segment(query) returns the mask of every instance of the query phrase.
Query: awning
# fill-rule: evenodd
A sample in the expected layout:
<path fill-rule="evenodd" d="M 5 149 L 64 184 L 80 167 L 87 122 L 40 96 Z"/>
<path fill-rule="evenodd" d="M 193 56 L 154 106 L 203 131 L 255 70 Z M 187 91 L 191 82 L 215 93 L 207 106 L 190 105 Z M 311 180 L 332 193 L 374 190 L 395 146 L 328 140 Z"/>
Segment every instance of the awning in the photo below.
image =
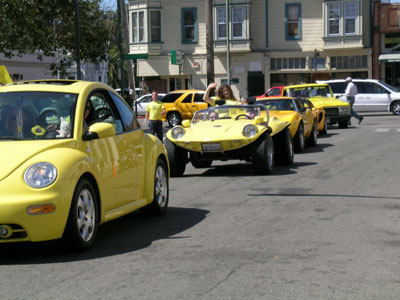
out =
<path fill-rule="evenodd" d="M 400 52 L 399 54 L 395 54 L 391 53 L 393 54 L 381 54 L 379 55 L 379 59 L 380 61 L 389 62 L 400 62 Z"/>

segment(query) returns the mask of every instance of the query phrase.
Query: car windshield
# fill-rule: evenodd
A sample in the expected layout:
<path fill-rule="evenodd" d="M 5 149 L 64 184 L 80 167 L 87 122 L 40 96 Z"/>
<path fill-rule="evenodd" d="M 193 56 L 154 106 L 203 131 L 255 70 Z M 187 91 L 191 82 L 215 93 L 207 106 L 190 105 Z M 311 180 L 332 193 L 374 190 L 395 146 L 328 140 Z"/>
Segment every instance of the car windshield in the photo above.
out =
<path fill-rule="evenodd" d="M 0 94 L 0 140 L 27 140 L 69 138 L 72 134 L 72 120 L 74 120 L 77 94 L 65 93 L 43 92 L 6 92 Z M 60 125 L 62 130 L 66 130 L 69 134 L 60 133 Z"/>
<path fill-rule="evenodd" d="M 311 98 L 315 97 L 322 98 L 320 97 L 328 98 L 332 98 L 333 96 L 330 91 L 328 86 L 309 86 L 307 87 L 297 87 L 289 88 L 287 91 L 288 95 L 285 96 L 289 96 L 292 97 Z"/>
<path fill-rule="evenodd" d="M 266 99 L 262 99 L 264 100 L 260 100 L 256 101 L 261 103 L 260 104 L 264 105 L 270 110 L 289 110 L 294 111 L 295 109 L 295 107 L 292 100 L 288 99 L 272 99 L 268 100 Z"/>
<path fill-rule="evenodd" d="M 392 86 L 386 83 L 379 81 L 380 83 L 381 84 L 392 91 L 397 92 L 399 92 L 399 89 Z"/>
<path fill-rule="evenodd" d="M 205 121 L 228 120 L 250 119 L 254 119 L 255 117 L 260 116 L 266 117 L 266 107 L 262 105 L 245 105 L 243 106 L 219 106 L 211 107 L 207 109 L 196 112 L 192 120 L 192 123 L 204 122 Z"/>

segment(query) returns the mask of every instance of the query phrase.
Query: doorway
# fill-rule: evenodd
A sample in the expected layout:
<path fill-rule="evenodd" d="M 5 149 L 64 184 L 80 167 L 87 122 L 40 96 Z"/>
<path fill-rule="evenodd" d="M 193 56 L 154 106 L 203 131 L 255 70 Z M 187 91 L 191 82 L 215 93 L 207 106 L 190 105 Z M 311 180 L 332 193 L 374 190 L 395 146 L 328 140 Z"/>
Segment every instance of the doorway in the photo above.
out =
<path fill-rule="evenodd" d="M 248 72 L 247 85 L 248 97 L 254 96 L 258 96 L 264 94 L 265 90 L 265 78 L 263 72 Z"/>

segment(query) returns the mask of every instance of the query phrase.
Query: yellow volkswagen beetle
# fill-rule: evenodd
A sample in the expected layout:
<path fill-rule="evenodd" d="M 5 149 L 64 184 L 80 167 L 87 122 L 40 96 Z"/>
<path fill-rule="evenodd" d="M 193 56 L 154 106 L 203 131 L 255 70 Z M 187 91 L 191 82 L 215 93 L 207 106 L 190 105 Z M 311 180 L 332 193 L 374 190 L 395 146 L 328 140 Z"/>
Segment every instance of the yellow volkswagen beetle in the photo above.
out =
<path fill-rule="evenodd" d="M 164 146 L 156 137 L 144 133 L 129 107 L 112 88 L 104 84 L 92 82 L 59 80 L 44 80 L 17 83 L 0 87 L 0 144 L 2 149 L 0 177 L 0 243 L 27 241 L 32 242 L 63 238 L 77 248 L 86 249 L 92 245 L 96 236 L 98 225 L 129 213 L 140 208 L 151 214 L 162 215 L 166 212 L 169 194 L 169 162 Z"/>
<path fill-rule="evenodd" d="M 265 106 L 261 105 L 231 106 L 221 105 L 196 112 L 191 122 L 187 120 L 183 121 L 182 126 L 176 126 L 167 132 L 164 142 L 166 147 L 171 167 L 171 176 L 182 176 L 186 168 L 186 164 L 190 161 L 195 168 L 206 168 L 211 166 L 213 160 L 244 160 L 252 163 L 254 170 L 259 174 L 270 174 L 273 169 L 275 162 L 282 164 L 293 164 L 293 142 L 288 128 L 291 123 L 274 118 L 270 118 Z"/>

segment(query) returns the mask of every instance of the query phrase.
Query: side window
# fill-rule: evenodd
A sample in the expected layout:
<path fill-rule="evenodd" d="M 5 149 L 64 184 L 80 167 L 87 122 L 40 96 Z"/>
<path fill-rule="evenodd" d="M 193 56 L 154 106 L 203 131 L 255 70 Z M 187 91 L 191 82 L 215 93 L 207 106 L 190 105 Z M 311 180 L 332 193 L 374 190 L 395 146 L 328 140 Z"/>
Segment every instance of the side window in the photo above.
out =
<path fill-rule="evenodd" d="M 141 102 L 144 103 L 148 103 L 152 101 L 152 97 L 150 96 L 146 96 L 142 98 Z"/>
<path fill-rule="evenodd" d="M 106 91 L 97 91 L 91 95 L 88 100 L 86 106 L 89 112 L 85 119 L 87 125 L 90 126 L 93 124 L 100 122 L 104 122 L 112 124 L 116 130 L 116 134 L 123 132 L 122 121 L 118 116 L 113 108 L 107 95 Z"/>
<path fill-rule="evenodd" d="M 354 82 L 354 83 L 357 87 L 358 94 L 359 93 L 367 93 L 365 83 L 363 82 Z"/>
<path fill-rule="evenodd" d="M 330 85 L 330 86 L 333 92 L 333 93 L 337 94 L 341 94 L 345 93 L 346 87 L 346 83 L 344 82 L 333 82 L 328 84 Z"/>
<path fill-rule="evenodd" d="M 191 103 L 192 101 L 193 94 L 191 93 L 189 94 L 183 99 L 181 103 Z"/>
<path fill-rule="evenodd" d="M 380 94 L 385 93 L 386 90 L 384 88 L 377 84 L 372 82 L 366 82 L 365 84 L 366 88 L 366 92 L 370 94 Z"/>
<path fill-rule="evenodd" d="M 164 103 L 172 103 L 176 101 L 179 97 L 183 95 L 183 93 L 170 93 L 163 97 L 161 101 Z"/>
<path fill-rule="evenodd" d="M 133 130 L 139 128 L 140 128 L 140 124 L 127 104 L 118 97 L 112 93 L 110 93 L 112 99 L 115 105 L 121 116 L 122 120 L 124 126 L 126 131 Z"/>
<path fill-rule="evenodd" d="M 201 102 L 199 103 L 205 102 L 203 99 L 204 94 L 202 93 L 195 93 L 194 96 L 194 102 Z"/>

